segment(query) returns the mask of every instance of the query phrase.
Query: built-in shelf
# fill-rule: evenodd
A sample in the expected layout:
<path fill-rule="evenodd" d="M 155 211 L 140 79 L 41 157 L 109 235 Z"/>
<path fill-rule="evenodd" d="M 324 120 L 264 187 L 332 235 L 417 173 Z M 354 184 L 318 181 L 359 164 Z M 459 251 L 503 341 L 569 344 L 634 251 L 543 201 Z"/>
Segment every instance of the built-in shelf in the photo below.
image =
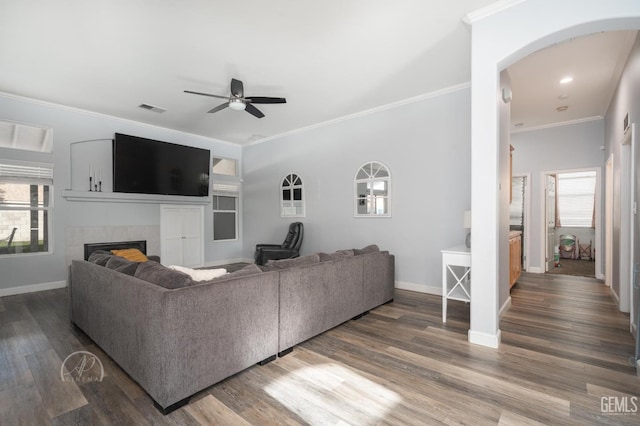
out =
<path fill-rule="evenodd" d="M 107 192 L 80 191 L 68 190 L 62 190 L 62 197 L 68 201 L 79 202 L 96 202 L 119 203 L 134 203 L 157 204 L 172 204 L 195 205 L 208 205 L 211 201 L 211 197 L 179 196 L 155 194 L 137 194 L 129 193 Z"/>

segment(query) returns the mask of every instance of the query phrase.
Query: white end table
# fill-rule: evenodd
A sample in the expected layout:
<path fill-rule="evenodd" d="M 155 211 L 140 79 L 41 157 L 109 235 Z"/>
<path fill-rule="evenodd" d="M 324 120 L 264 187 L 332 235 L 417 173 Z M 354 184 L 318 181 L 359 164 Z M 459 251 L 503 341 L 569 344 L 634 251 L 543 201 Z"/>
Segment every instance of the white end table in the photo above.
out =
<path fill-rule="evenodd" d="M 442 310 L 443 322 L 446 322 L 447 308 L 447 299 L 455 300 L 467 302 L 471 302 L 471 283 L 470 279 L 471 263 L 471 258 L 470 249 L 464 245 L 460 245 L 443 250 L 441 250 L 442 256 Z M 463 267 L 454 269 L 453 266 Z M 449 276 L 453 279 L 450 284 Z"/>

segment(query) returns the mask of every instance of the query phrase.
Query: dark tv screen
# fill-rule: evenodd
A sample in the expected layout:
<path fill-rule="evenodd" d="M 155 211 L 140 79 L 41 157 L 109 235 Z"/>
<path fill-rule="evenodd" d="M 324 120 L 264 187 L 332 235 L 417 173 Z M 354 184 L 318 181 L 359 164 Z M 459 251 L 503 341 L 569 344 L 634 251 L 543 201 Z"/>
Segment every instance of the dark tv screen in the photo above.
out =
<path fill-rule="evenodd" d="M 210 154 L 209 150 L 116 133 L 113 143 L 113 192 L 157 194 L 193 196 L 208 196 L 209 190 L 209 174 Z"/>

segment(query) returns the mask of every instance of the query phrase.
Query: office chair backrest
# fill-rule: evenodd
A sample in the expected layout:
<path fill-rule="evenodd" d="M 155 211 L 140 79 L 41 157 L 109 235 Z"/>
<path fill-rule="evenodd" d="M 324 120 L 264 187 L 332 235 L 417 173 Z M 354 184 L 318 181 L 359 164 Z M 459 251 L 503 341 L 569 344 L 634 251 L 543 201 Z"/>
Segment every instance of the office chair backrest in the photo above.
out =
<path fill-rule="evenodd" d="M 300 222 L 295 222 L 290 224 L 288 233 L 284 241 L 281 246 L 282 248 L 289 249 L 299 250 L 302 242 L 303 234 L 303 224 Z"/>

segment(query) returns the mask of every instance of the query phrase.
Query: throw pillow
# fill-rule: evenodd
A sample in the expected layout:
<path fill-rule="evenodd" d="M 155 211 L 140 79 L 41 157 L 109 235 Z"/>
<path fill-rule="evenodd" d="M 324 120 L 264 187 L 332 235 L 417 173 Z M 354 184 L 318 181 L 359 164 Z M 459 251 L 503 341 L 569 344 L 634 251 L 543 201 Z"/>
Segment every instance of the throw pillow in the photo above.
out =
<path fill-rule="evenodd" d="M 354 255 L 357 255 L 371 253 L 379 252 L 380 251 L 378 246 L 374 244 L 372 244 L 360 249 L 353 249 Z"/>
<path fill-rule="evenodd" d="M 223 268 L 215 269 L 201 269 L 201 270 L 175 265 L 171 265 L 167 268 L 174 270 L 185 273 L 191 277 L 195 281 L 208 281 L 213 279 L 227 274 L 227 270 Z"/>
<path fill-rule="evenodd" d="M 119 256 L 134 262 L 145 262 L 149 260 L 139 249 L 132 248 L 128 249 L 110 250 L 114 255 Z"/>
<path fill-rule="evenodd" d="M 341 250 L 338 250 L 334 253 L 346 256 L 353 256 L 354 254 L 354 250 L 352 249 L 345 249 Z"/>
<path fill-rule="evenodd" d="M 110 256 L 105 266 L 110 269 L 115 269 L 119 267 L 129 265 L 134 263 L 124 258 L 117 256 Z"/>
<path fill-rule="evenodd" d="M 133 276 L 168 289 L 176 289 L 186 287 L 191 285 L 194 283 L 190 276 L 181 272 L 170 269 L 154 261 L 149 261 L 140 263 Z"/>
<path fill-rule="evenodd" d="M 113 256 L 110 252 L 102 250 L 97 250 L 93 252 L 89 255 L 88 261 L 90 262 L 101 266 L 105 266 L 109 259 L 113 257 Z"/>

